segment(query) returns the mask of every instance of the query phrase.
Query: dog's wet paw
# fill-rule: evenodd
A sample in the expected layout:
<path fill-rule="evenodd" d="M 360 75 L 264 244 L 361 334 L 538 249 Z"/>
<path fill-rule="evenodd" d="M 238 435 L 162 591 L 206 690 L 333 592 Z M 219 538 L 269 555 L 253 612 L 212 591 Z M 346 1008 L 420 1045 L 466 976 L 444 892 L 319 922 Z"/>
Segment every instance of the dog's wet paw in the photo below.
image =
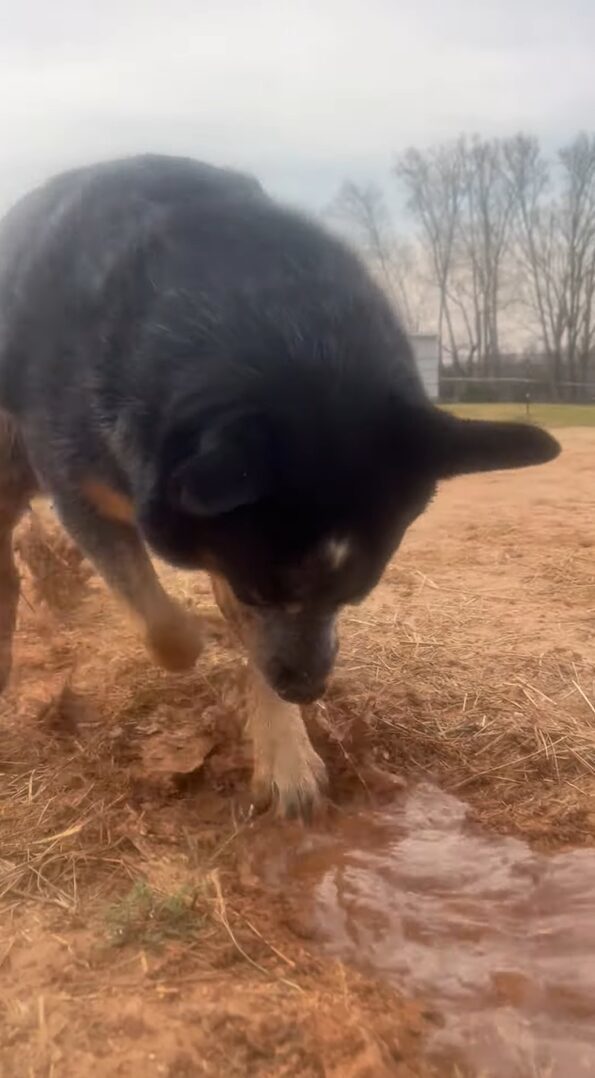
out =
<path fill-rule="evenodd" d="M 286 819 L 299 818 L 308 821 L 319 811 L 324 803 L 324 796 L 328 783 L 326 768 L 323 762 L 308 741 L 298 746 L 289 743 L 279 746 L 268 766 L 262 764 L 256 765 L 252 783 L 252 792 L 254 803 L 261 810 L 273 804 L 278 814 Z"/>

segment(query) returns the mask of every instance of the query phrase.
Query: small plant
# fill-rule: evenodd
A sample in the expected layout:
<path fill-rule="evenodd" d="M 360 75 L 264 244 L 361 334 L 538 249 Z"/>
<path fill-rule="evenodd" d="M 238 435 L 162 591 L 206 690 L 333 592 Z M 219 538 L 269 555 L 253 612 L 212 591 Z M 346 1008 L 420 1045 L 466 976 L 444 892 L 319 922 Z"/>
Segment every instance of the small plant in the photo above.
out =
<path fill-rule="evenodd" d="M 169 896 L 156 893 L 145 881 L 138 881 L 122 899 L 109 908 L 105 916 L 110 942 L 117 946 L 140 944 L 147 946 L 158 946 L 168 939 L 187 939 L 197 937 L 204 924 L 204 920 L 196 910 L 196 892 L 189 888 L 183 888 Z"/>

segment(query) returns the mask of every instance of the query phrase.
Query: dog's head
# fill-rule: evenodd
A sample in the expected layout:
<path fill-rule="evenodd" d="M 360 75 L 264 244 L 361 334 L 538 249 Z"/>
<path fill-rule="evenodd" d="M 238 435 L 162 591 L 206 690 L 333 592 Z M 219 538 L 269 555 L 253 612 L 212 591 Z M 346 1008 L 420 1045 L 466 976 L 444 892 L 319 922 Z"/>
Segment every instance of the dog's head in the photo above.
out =
<path fill-rule="evenodd" d="M 185 566 L 206 568 L 228 584 L 242 632 L 256 663 L 281 697 L 294 702 L 311 701 L 322 694 L 337 651 L 336 618 L 342 607 L 362 600 L 375 585 L 410 524 L 427 506 L 439 480 L 469 472 L 518 467 L 547 461 L 557 455 L 560 447 L 547 433 L 526 424 L 462 421 L 428 405 L 395 408 L 392 423 L 389 404 L 379 409 L 375 424 L 353 422 L 316 429 L 316 409 L 285 416 L 279 425 L 268 416 L 238 411 L 213 416 L 197 438 L 195 424 L 178 429 L 163 457 L 159 494 L 148 501 L 140 521 L 150 544 L 169 561 Z"/>

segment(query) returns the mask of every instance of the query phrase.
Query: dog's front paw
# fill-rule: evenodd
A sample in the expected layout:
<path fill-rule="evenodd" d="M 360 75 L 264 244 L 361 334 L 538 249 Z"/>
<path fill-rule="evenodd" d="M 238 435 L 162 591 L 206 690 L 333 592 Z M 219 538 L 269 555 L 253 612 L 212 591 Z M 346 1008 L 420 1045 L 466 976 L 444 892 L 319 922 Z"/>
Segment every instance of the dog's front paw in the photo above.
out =
<path fill-rule="evenodd" d="M 255 804 L 262 809 L 273 803 L 280 815 L 286 818 L 301 818 L 308 821 L 322 805 L 324 793 L 328 784 L 326 767 L 307 738 L 296 743 L 290 736 L 286 742 L 276 746 L 268 759 L 256 758 L 252 783 L 252 791 Z"/>
<path fill-rule="evenodd" d="M 203 635 L 200 620 L 180 607 L 172 606 L 167 615 L 149 629 L 147 635 L 147 644 L 157 663 L 167 670 L 173 672 L 187 670 L 194 665 L 203 647 Z"/>

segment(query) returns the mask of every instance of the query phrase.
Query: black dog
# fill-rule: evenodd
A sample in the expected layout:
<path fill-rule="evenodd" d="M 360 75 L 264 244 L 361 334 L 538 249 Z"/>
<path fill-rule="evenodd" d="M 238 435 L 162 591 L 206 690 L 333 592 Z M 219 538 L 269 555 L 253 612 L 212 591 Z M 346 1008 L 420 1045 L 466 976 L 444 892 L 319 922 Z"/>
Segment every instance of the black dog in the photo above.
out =
<path fill-rule="evenodd" d="M 255 693 L 251 721 L 255 747 L 255 779 L 259 794 L 277 793 L 283 811 L 304 810 L 316 798 L 325 769 L 309 743 L 296 705 L 321 695 L 336 653 L 335 618 L 342 605 L 360 600 L 375 585 L 407 528 L 429 503 L 438 480 L 464 472 L 535 464 L 555 457 L 560 448 L 548 434 L 528 426 L 459 421 L 432 407 L 425 398 L 407 339 L 385 298 L 356 256 L 317 225 L 274 203 L 253 179 L 184 159 L 149 156 L 82 169 L 59 176 L 23 199 L 6 217 L 0 231 L 0 405 L 3 409 L 0 485 L 0 678 L 8 678 L 18 587 L 11 547 L 13 526 L 37 488 L 50 493 L 66 529 L 144 624 L 149 644 L 163 665 L 176 669 L 193 663 L 201 647 L 196 625 L 161 589 L 144 544 L 175 565 L 209 570 L 219 602 L 239 628 L 253 658 Z"/>

